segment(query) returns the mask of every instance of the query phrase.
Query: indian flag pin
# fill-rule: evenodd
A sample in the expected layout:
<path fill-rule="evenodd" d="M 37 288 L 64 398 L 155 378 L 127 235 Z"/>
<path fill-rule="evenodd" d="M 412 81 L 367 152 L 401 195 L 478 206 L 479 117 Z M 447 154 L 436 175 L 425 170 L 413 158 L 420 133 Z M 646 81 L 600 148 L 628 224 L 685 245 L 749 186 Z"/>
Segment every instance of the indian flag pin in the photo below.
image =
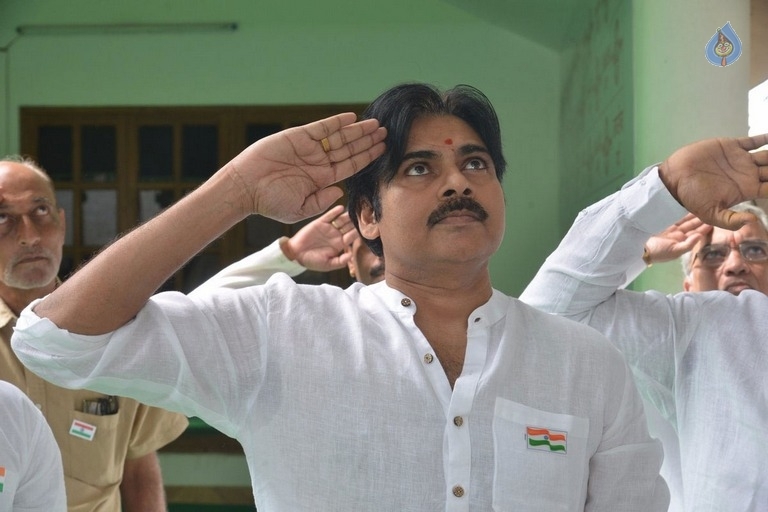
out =
<path fill-rule="evenodd" d="M 2 493 L 4 488 L 5 481 L 6 469 L 4 466 L 0 466 L 0 493 Z"/>
<path fill-rule="evenodd" d="M 526 430 L 527 444 L 527 448 L 554 453 L 567 453 L 567 432 L 554 430 L 546 428 L 527 426 Z"/>
<path fill-rule="evenodd" d="M 70 428 L 69 434 L 86 440 L 91 442 L 95 436 L 96 426 L 74 419 Z"/>

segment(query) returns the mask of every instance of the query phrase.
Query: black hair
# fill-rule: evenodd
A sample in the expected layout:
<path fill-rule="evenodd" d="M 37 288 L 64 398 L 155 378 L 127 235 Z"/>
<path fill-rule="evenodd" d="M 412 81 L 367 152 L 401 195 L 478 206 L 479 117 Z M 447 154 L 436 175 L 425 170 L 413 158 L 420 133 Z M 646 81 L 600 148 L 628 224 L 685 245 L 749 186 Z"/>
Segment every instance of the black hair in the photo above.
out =
<path fill-rule="evenodd" d="M 451 115 L 463 120 L 477 133 L 485 145 L 494 164 L 498 180 L 501 181 L 507 165 L 503 156 L 499 122 L 495 110 L 486 96 L 476 88 L 468 85 L 459 85 L 443 92 L 433 85 L 422 83 L 404 83 L 391 88 L 383 93 L 371 103 L 362 114 L 361 119 L 376 118 L 387 130 L 385 153 L 347 180 L 348 208 L 353 223 L 358 230 L 358 215 L 366 204 L 371 207 L 377 219 L 381 218 L 380 186 L 392 182 L 404 156 L 411 127 L 414 120 L 428 116 Z M 383 246 L 380 238 L 365 241 L 375 255 L 383 256 Z"/>

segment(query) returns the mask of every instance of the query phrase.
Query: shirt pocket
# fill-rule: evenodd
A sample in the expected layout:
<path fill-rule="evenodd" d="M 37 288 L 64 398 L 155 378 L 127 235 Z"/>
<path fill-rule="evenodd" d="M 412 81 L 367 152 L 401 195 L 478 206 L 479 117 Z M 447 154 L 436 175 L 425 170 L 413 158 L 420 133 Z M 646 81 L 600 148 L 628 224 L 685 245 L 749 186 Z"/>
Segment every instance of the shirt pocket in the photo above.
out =
<path fill-rule="evenodd" d="M 75 420 L 80 426 L 79 431 L 95 428 L 92 435 L 87 435 L 68 433 L 67 438 L 69 452 L 67 476 L 94 487 L 105 487 L 117 484 L 121 480 L 124 455 L 124 450 L 118 449 L 118 443 L 117 434 L 122 410 L 118 410 L 116 414 L 106 415 L 96 415 L 75 411 L 71 412 L 70 425 L 74 425 Z"/>
<path fill-rule="evenodd" d="M 495 460 L 493 494 L 493 510 L 498 511 L 560 511 L 583 510 L 586 495 L 589 460 L 586 453 L 589 429 L 589 422 L 587 418 L 543 411 L 501 398 L 497 398 L 494 412 L 493 429 Z"/>

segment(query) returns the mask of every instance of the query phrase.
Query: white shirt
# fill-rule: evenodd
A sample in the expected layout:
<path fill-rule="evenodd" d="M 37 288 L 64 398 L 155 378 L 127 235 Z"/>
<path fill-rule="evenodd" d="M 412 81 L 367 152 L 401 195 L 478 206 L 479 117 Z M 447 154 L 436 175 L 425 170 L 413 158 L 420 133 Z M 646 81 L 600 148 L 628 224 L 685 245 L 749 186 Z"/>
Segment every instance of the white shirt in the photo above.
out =
<path fill-rule="evenodd" d="M 680 219 L 686 213 L 665 188 L 655 167 L 645 171 L 616 194 L 582 211 L 557 250 L 549 258 L 520 298 L 533 306 L 587 323 L 607 335 L 624 354 L 635 375 L 641 394 L 668 422 L 657 430 L 665 446 L 665 469 L 673 499 L 683 510 L 699 512 L 746 511 L 768 511 L 768 314 L 768 296 L 752 290 L 741 293 L 738 297 L 719 291 L 666 295 L 651 291 L 643 293 L 617 289 L 644 269 L 641 257 L 646 239 Z"/>
<path fill-rule="evenodd" d="M 19 320 L 12 344 L 24 364 L 58 384 L 121 393 L 154 405 L 194 415 L 240 441 L 247 458 L 257 506 L 262 511 L 469 510 L 562 511 L 665 511 L 669 493 L 658 473 L 662 456 L 659 443 L 648 436 L 641 401 L 621 355 L 596 330 L 538 311 L 498 292 L 468 318 L 468 343 L 463 371 L 452 389 L 432 349 L 413 321 L 416 303 L 383 283 L 347 288 L 298 285 L 281 273 L 262 286 L 191 294 L 164 292 L 151 299 L 133 321 L 111 334 L 99 336 L 68 334 L 26 308 Z M 549 441 L 544 439 L 542 428 L 550 431 Z"/>
<path fill-rule="evenodd" d="M 66 512 L 66 499 L 64 485 L 64 478 L 60 453 L 52 433 L 42 414 L 28 398 L 16 387 L 4 381 L 0 381 L 0 512 Z"/>

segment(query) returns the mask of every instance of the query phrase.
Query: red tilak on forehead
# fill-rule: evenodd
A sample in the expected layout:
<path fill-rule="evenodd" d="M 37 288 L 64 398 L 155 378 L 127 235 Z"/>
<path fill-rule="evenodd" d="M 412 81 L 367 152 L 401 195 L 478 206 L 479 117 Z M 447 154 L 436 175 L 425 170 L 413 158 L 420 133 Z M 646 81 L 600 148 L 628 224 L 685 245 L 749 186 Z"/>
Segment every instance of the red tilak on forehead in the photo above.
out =
<path fill-rule="evenodd" d="M 445 139 L 444 143 L 447 145 L 452 145 L 453 142 L 451 138 L 446 138 L 448 139 Z"/>

